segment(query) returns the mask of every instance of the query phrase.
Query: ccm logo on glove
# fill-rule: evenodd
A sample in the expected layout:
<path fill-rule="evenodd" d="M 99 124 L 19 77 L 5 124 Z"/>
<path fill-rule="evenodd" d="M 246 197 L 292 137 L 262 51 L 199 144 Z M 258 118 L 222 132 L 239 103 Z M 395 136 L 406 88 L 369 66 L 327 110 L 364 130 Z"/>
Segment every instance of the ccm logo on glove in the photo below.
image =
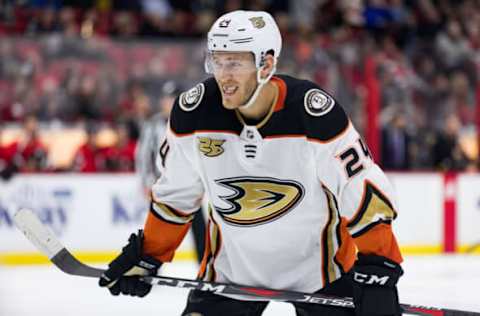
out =
<path fill-rule="evenodd" d="M 358 283 L 374 285 L 375 284 L 381 285 L 385 285 L 389 279 L 389 276 L 385 276 L 381 277 L 377 275 L 369 275 L 356 272 L 354 272 L 354 281 L 358 282 Z"/>

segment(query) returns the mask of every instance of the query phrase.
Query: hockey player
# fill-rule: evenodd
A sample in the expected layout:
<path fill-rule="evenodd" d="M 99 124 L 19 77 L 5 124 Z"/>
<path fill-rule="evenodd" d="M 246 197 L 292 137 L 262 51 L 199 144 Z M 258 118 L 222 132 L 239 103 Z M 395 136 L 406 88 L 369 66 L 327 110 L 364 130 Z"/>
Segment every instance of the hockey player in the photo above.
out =
<path fill-rule="evenodd" d="M 138 274 L 155 274 L 161 264 L 172 260 L 174 253 L 187 231 L 205 193 L 210 201 L 210 210 L 206 248 L 198 279 L 269 288 L 354 297 L 355 310 L 310 304 L 294 304 L 297 315 L 359 316 L 401 315 L 396 285 L 402 273 L 402 258 L 390 225 L 397 215 L 391 186 L 383 173 L 370 157 L 369 151 L 343 110 L 333 97 L 311 82 L 283 75 L 273 76 L 281 50 L 281 37 L 274 19 L 266 12 L 233 11 L 219 18 L 208 33 L 208 54 L 205 64 L 207 71 L 214 76 L 180 95 L 173 108 L 165 141 L 161 151 L 162 175 L 152 187 L 152 204 L 143 232 L 131 235 L 127 245 L 100 279 L 100 285 L 108 287 L 111 293 L 144 296 L 150 291 L 150 286 L 140 281 Z M 228 297 L 192 290 L 182 315 L 224 316 L 261 315 L 269 302 L 250 300 L 246 297 Z"/>

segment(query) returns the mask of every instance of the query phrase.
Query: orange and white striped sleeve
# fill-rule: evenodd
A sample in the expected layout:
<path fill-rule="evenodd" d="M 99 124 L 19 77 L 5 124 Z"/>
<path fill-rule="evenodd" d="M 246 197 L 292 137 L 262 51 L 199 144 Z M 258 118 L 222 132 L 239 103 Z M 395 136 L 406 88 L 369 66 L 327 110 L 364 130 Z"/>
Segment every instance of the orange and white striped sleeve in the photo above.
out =
<path fill-rule="evenodd" d="M 195 163 L 184 151 L 183 146 L 188 146 L 190 140 L 186 137 L 177 137 L 169 128 L 166 133 L 166 137 L 160 148 L 159 157 L 161 176 L 152 187 L 152 191 L 150 209 L 144 227 L 144 253 L 164 262 L 168 262 L 172 260 L 175 252 L 189 229 L 196 212 L 200 207 L 204 192 L 202 183 L 198 174 L 194 167 Z"/>

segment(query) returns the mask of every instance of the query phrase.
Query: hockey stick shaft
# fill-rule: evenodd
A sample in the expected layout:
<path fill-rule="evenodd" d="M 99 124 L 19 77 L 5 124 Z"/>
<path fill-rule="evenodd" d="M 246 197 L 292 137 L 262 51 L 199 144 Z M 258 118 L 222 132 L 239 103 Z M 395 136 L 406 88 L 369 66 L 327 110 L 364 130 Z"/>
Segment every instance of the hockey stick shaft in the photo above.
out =
<path fill-rule="evenodd" d="M 345 298 L 335 297 L 319 294 L 313 294 L 290 291 L 275 290 L 262 288 L 229 284 L 160 276 L 149 276 L 143 277 L 143 281 L 150 284 L 193 289 L 221 294 L 232 295 L 245 295 L 255 298 L 263 298 L 269 300 L 309 303 L 348 308 L 355 308 L 351 298 Z M 62 244 L 50 229 L 41 223 L 37 216 L 31 210 L 25 209 L 21 209 L 14 216 L 14 220 L 15 224 L 33 244 L 55 264 L 59 269 L 68 274 L 87 277 L 92 277 L 96 278 L 100 277 L 105 270 L 100 269 L 89 266 L 77 260 Z M 404 304 L 401 305 L 405 313 L 417 315 L 454 316 L 480 316 L 480 313 Z"/>

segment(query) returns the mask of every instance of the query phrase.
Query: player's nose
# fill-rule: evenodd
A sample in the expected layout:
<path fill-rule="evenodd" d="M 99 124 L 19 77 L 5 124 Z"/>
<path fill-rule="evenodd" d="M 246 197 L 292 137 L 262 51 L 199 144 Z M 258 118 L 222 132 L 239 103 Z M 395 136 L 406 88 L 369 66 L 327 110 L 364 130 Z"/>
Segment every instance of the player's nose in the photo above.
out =
<path fill-rule="evenodd" d="M 227 81 L 233 77 L 233 73 L 229 67 L 225 67 L 223 66 L 218 68 L 217 73 L 218 78 L 223 82 Z"/>

